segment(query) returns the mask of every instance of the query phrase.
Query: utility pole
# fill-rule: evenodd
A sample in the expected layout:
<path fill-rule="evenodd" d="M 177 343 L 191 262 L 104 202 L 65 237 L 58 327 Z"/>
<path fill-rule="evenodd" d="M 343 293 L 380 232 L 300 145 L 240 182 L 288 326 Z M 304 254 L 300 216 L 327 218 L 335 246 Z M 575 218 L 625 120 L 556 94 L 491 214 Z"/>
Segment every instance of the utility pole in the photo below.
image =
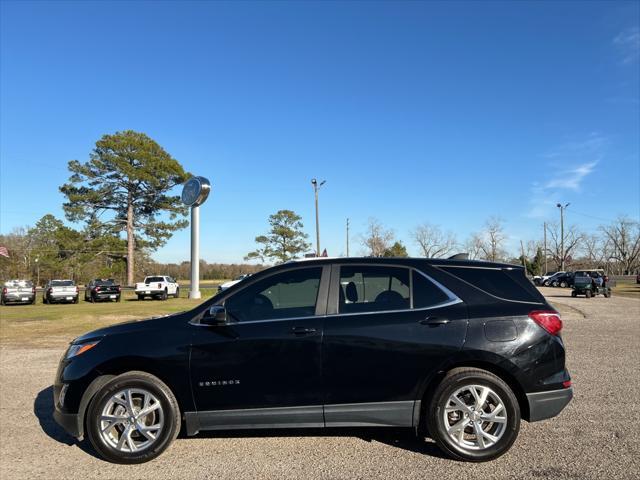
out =
<path fill-rule="evenodd" d="M 349 257 L 349 218 L 347 218 L 346 221 L 346 256 Z"/>
<path fill-rule="evenodd" d="M 563 271 L 565 270 L 565 262 L 564 239 L 564 211 L 571 203 L 567 203 L 564 205 L 557 203 L 557 207 L 560 209 L 561 229 L 561 265 L 560 270 Z"/>
<path fill-rule="evenodd" d="M 523 267 L 525 267 L 525 275 L 526 273 L 526 264 L 525 253 L 524 249 L 523 242 L 524 241 L 520 240 L 521 247 L 522 261 Z"/>
<path fill-rule="evenodd" d="M 544 229 L 544 264 L 545 268 L 544 273 L 546 275 L 548 271 L 547 258 L 547 230 L 546 223 L 545 221 L 543 225 Z"/>
<path fill-rule="evenodd" d="M 318 192 L 322 186 L 327 182 L 322 180 L 319 184 L 315 177 L 311 181 L 314 189 L 315 199 L 315 206 L 316 228 L 316 242 L 317 246 L 316 255 L 319 258 L 321 254 L 320 245 L 319 217 L 318 198 Z"/>

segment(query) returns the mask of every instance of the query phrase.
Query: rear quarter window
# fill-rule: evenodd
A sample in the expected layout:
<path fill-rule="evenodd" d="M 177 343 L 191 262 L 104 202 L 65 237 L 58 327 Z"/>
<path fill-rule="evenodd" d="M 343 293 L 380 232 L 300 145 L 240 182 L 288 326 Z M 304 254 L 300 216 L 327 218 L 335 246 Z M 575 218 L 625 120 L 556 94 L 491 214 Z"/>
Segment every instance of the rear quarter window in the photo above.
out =
<path fill-rule="evenodd" d="M 457 267 L 439 267 L 443 270 L 451 274 L 485 292 L 493 296 L 508 300 L 515 301 L 543 303 L 544 298 L 525 276 L 522 269 L 500 269 Z"/>

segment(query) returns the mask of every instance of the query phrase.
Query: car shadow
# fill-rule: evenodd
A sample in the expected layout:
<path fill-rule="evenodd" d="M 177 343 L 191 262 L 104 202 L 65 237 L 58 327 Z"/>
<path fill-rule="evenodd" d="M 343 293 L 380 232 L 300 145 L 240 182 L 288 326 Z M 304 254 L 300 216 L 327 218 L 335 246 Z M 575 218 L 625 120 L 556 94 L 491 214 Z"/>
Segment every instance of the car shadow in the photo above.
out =
<path fill-rule="evenodd" d="M 182 430 L 179 437 L 183 440 L 189 440 L 201 438 L 271 438 L 294 437 L 354 437 L 366 442 L 377 442 L 401 449 L 438 458 L 447 458 L 431 439 L 425 439 L 416 435 L 414 430 L 406 428 L 368 427 L 366 428 L 321 428 L 299 429 L 270 429 L 248 430 L 214 431 L 203 431 L 192 437 L 187 437 Z"/>
<path fill-rule="evenodd" d="M 88 441 L 80 441 L 70 435 L 60 426 L 56 423 L 53 417 L 53 387 L 49 386 L 38 393 L 34 401 L 33 408 L 34 413 L 38 420 L 41 428 L 44 433 L 52 439 L 67 446 L 76 446 L 86 453 L 98 458 L 97 454 L 93 449 Z"/>

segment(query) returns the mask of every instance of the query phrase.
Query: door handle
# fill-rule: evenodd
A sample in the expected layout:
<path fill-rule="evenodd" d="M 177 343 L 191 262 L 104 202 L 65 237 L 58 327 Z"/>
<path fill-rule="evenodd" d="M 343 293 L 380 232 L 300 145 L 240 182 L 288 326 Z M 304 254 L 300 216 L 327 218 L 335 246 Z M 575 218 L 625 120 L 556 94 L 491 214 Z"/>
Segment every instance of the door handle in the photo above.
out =
<path fill-rule="evenodd" d="M 304 327 L 293 327 L 291 330 L 293 334 L 298 335 L 307 335 L 312 334 L 316 332 L 316 328 Z"/>
<path fill-rule="evenodd" d="M 422 325 L 434 326 L 443 325 L 450 323 L 450 321 L 448 318 L 436 316 L 430 316 L 418 322 Z"/>

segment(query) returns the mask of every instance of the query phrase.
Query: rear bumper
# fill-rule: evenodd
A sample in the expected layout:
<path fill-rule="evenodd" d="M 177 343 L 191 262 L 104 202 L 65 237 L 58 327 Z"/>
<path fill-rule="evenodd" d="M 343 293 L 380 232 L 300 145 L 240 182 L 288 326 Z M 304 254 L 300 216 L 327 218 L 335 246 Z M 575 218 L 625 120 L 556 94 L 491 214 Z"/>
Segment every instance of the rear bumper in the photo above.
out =
<path fill-rule="evenodd" d="M 30 303 L 34 300 L 35 296 L 34 294 L 15 294 L 9 293 L 3 297 L 4 301 L 8 303 Z M 26 299 L 27 300 L 23 300 L 23 298 Z"/>
<path fill-rule="evenodd" d="M 529 421 L 533 422 L 555 417 L 563 410 L 573 397 L 573 387 L 564 389 L 526 394 L 529 407 Z"/>
<path fill-rule="evenodd" d="M 155 295 L 160 295 L 164 293 L 164 290 L 152 289 L 145 289 L 141 290 L 135 290 L 136 295 L 150 295 L 148 296 Z"/>

